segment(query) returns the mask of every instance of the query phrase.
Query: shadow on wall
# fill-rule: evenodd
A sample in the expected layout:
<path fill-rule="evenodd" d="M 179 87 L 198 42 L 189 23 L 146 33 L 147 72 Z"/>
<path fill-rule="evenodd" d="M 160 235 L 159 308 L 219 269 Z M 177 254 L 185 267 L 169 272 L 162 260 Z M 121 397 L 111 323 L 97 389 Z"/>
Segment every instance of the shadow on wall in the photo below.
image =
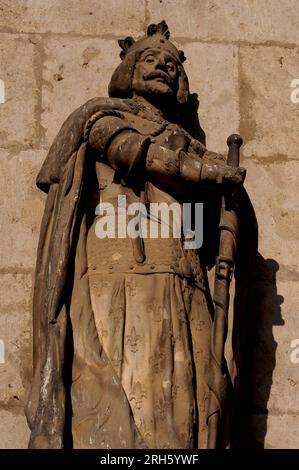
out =
<path fill-rule="evenodd" d="M 285 325 L 281 315 L 281 305 L 284 299 L 277 293 L 276 276 L 280 266 L 274 259 L 264 259 L 261 253 L 257 252 L 252 256 L 250 274 L 247 289 L 247 305 L 238 305 L 241 296 L 236 298 L 236 316 L 241 312 L 241 317 L 237 323 L 234 340 L 239 371 L 236 386 L 238 390 L 234 413 L 234 423 L 233 446 L 244 448 L 264 448 L 267 425 L 268 410 L 267 405 L 270 396 L 273 372 L 276 364 L 276 353 L 277 345 L 273 333 L 273 326 Z M 242 281 L 238 280 L 238 290 L 242 289 Z M 239 339 L 235 338 L 238 329 Z"/>

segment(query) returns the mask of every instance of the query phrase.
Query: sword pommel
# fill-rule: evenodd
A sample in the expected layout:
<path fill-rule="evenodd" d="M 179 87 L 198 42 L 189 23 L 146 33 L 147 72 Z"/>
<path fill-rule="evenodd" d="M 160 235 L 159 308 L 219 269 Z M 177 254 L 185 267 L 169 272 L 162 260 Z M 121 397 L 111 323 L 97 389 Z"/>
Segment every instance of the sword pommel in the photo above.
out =
<path fill-rule="evenodd" d="M 243 140 L 241 136 L 237 134 L 232 134 L 228 137 L 227 141 L 228 149 L 229 147 L 227 161 L 228 165 L 235 167 L 239 166 L 239 150 L 242 144 L 243 144 Z"/>

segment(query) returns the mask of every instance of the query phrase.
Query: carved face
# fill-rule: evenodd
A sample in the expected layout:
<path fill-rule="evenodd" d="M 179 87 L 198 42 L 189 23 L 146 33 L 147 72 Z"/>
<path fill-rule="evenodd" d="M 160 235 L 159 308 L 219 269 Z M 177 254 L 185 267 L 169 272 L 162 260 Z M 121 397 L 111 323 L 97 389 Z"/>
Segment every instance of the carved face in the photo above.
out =
<path fill-rule="evenodd" d="M 142 53 L 137 63 L 136 63 L 133 77 L 132 88 L 135 95 L 146 95 L 150 94 L 175 95 L 178 87 L 178 73 L 176 61 L 168 52 L 157 49 L 148 49 Z"/>

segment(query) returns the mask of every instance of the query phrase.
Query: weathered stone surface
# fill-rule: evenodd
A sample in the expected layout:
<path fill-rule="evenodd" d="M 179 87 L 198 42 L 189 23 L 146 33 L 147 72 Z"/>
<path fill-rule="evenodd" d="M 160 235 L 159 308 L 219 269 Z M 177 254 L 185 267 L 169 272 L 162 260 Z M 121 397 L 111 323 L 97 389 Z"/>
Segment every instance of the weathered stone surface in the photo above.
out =
<path fill-rule="evenodd" d="M 181 38 L 179 46 L 187 53 L 186 69 L 189 75 L 191 91 L 199 93 L 201 123 L 207 135 L 207 147 L 217 151 L 226 151 L 226 137 L 238 129 L 245 139 L 243 164 L 248 170 L 246 185 L 257 214 L 260 235 L 259 240 L 261 258 L 253 297 L 252 366 L 254 375 L 251 396 L 254 415 L 250 418 L 256 440 L 261 441 L 266 432 L 266 447 L 298 447 L 298 399 L 299 365 L 291 362 L 291 341 L 299 337 L 297 314 L 298 284 L 298 205 L 297 200 L 298 164 L 288 159 L 298 159 L 298 140 L 299 106 L 290 101 L 292 79 L 298 78 L 298 49 L 288 47 L 292 43 L 299 44 L 299 17 L 298 0 L 275 1 L 261 0 L 185 0 L 111 1 L 107 2 L 59 0 L 40 1 L 2 0 L 0 7 L 0 30 L 34 34 L 0 34 L 0 78 L 5 84 L 5 103 L 0 103 L 0 146 L 8 148 L 1 151 L 1 224 L 0 267 L 16 273 L 19 268 L 28 272 L 33 269 L 40 222 L 45 198 L 35 187 L 35 178 L 46 152 L 35 151 L 19 152 L 22 147 L 38 146 L 42 136 L 45 147 L 49 146 L 66 116 L 90 97 L 106 95 L 111 72 L 119 62 L 119 49 L 115 37 L 143 35 L 145 7 L 147 2 L 147 22 L 165 19 L 169 25 L 172 37 Z M 6 363 L 0 365 L 0 402 L 12 407 L 12 412 L 0 408 L 0 448 L 27 447 L 28 429 L 22 412 L 31 364 L 31 319 L 29 315 L 31 298 L 31 274 L 2 274 L 0 296 L 0 339 L 5 339 Z M 40 135 L 39 120 L 42 67 L 43 71 L 42 120 L 46 135 Z M 230 327 L 226 353 L 232 372 L 233 362 L 229 343 L 231 332 Z M 239 63 L 235 41 L 241 42 Z M 250 42 L 266 46 L 247 47 Z M 265 409 L 269 410 L 269 417 L 264 416 Z"/>
<path fill-rule="evenodd" d="M 15 414 L 15 410 L 12 411 L 0 410 L 0 449 L 25 449 L 28 447 L 29 435 L 29 429 L 27 425 L 26 419 L 24 415 Z"/>
<path fill-rule="evenodd" d="M 264 42 L 275 41 L 299 44 L 299 34 L 298 29 L 299 13 L 297 0 L 287 0 L 283 2 L 276 2 L 265 0 L 219 0 L 148 0 L 148 12 L 150 21 L 155 22 L 165 18 L 173 32 L 173 36 L 222 41 L 235 41 Z"/>
<path fill-rule="evenodd" d="M 118 43 L 114 40 L 67 38 L 53 38 L 46 42 L 45 48 L 46 60 L 44 65 L 42 99 L 43 112 L 42 117 L 42 123 L 46 131 L 46 144 L 49 145 L 57 133 L 64 120 L 74 109 L 95 96 L 109 96 L 107 91 L 112 72 L 120 62 Z"/>
<path fill-rule="evenodd" d="M 7 273 L 5 274 L 0 274 L 1 278 L 0 304 L 1 309 L 5 312 L 9 312 L 12 307 L 17 308 L 20 306 L 24 307 L 28 310 L 30 306 L 31 298 L 32 277 L 31 274 L 23 274 L 17 273 L 15 274 Z"/>
<path fill-rule="evenodd" d="M 250 359 L 251 365 L 251 401 L 253 410 L 265 412 L 275 415 L 287 413 L 299 413 L 298 395 L 299 385 L 299 364 L 294 364 L 291 359 L 292 348 L 290 343 L 299 337 L 299 324 L 297 302 L 299 290 L 298 282 L 280 283 L 266 278 L 255 282 L 251 303 L 251 323 L 252 335 L 249 347 L 251 351 Z"/>
<path fill-rule="evenodd" d="M 1 267 L 34 269 L 35 264 L 35 260 L 39 229 L 44 203 L 44 199 L 40 190 L 36 189 L 35 182 L 36 177 L 46 153 L 43 151 L 38 152 L 30 150 L 21 152 L 14 156 L 10 156 L 8 150 L 0 150 L 0 176 L 1 224 L 0 233 L 1 231 L 0 257 Z"/>
<path fill-rule="evenodd" d="M 134 34 L 142 32 L 145 10 L 145 4 L 144 0 L 110 0 L 106 2 L 95 0 L 83 1 L 79 2 L 75 0 L 47 0 L 47 2 L 42 2 L 39 0 L 31 0 L 30 2 L 23 0 L 16 0 L 12 2 L 9 0 L 2 0 L 1 3 L 0 29 L 6 31 L 37 32 L 45 33 L 49 32 L 56 33 L 74 33 L 86 35 L 125 34 Z"/>
<path fill-rule="evenodd" d="M 257 156 L 269 158 L 269 162 L 276 160 L 299 159 L 298 146 L 298 134 L 296 130 L 299 126 L 299 104 L 294 104 L 291 100 L 291 94 L 294 89 L 290 87 L 291 83 L 298 75 L 299 49 L 286 49 L 275 47 L 270 48 L 262 47 L 242 47 L 240 55 L 240 106 L 241 120 L 240 131 L 245 141 L 244 152 L 245 156 Z"/>
<path fill-rule="evenodd" d="M 35 70 L 35 60 L 36 46 L 30 42 L 29 38 L 23 35 L 0 34 L 0 77 L 4 82 L 5 94 L 4 103 L 0 104 L 0 146 L 5 147 L 9 146 L 17 148 L 21 145 L 28 147 L 32 147 L 35 143 L 37 138 L 36 131 L 37 124 L 36 119 L 36 108 L 38 104 L 38 91 Z"/>
<path fill-rule="evenodd" d="M 283 270 L 281 274 L 279 269 L 277 275 L 277 279 L 287 280 L 288 272 L 291 277 L 295 275 L 298 255 L 299 223 L 299 213 L 297 201 L 297 189 L 299 173 L 299 164 L 295 161 L 264 165 L 259 163 L 254 159 L 245 159 L 240 161 L 247 169 L 246 186 L 255 210 L 259 226 L 259 250 L 263 257 L 268 259 L 273 258 L 279 265 L 283 265 Z"/>
<path fill-rule="evenodd" d="M 23 406 L 25 401 L 31 377 L 31 359 L 32 355 L 31 344 L 31 337 L 32 333 L 31 322 L 31 304 L 32 276 L 21 274 L 1 274 L 1 280 L 2 292 L 0 298 L 0 339 L 4 342 L 5 350 L 4 363 L 0 365 L 0 372 L 1 376 L 0 387 L 0 403 L 11 404 L 17 406 Z"/>
<path fill-rule="evenodd" d="M 293 414 L 289 415 L 285 414 L 285 415 L 276 416 L 268 415 L 269 416 L 261 415 L 254 415 L 250 417 L 250 423 L 249 425 L 257 443 L 262 443 L 265 429 L 266 427 L 265 446 L 266 449 L 297 449 L 299 445 L 298 434 L 299 416 Z"/>
<path fill-rule="evenodd" d="M 232 46 L 192 43 L 178 45 L 183 48 L 187 59 L 184 65 L 188 74 L 191 90 L 191 92 L 198 94 L 199 103 L 199 117 L 201 125 L 206 134 L 206 141 L 207 147 L 211 150 L 222 152 L 226 152 L 227 148 L 226 143 L 227 136 L 238 130 L 239 124 L 238 99 L 238 63 L 237 48 Z M 211 112 L 212 109 L 217 112 Z"/>

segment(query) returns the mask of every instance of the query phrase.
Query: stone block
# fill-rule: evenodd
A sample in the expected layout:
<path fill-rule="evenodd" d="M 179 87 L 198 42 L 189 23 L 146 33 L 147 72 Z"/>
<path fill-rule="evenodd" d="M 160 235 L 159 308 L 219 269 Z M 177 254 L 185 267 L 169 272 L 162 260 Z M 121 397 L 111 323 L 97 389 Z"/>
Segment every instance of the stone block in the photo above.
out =
<path fill-rule="evenodd" d="M 44 195 L 35 187 L 35 179 L 46 154 L 46 151 L 23 151 L 12 157 L 10 156 L 8 150 L 0 150 L 0 175 L 1 223 L 0 267 L 11 268 L 33 269 L 35 265 L 35 261 L 39 230 L 44 204 Z"/>
<path fill-rule="evenodd" d="M 4 102 L 0 104 L 0 147 L 11 147 L 17 149 L 21 146 L 30 147 L 35 145 L 37 138 L 37 133 L 36 108 L 38 105 L 38 97 L 39 91 L 36 78 L 36 65 L 35 60 L 36 46 L 32 44 L 27 36 L 23 35 L 0 34 L 0 78 L 4 83 Z"/>
<path fill-rule="evenodd" d="M 294 43 L 299 44 L 299 34 L 298 30 L 299 12 L 297 0 L 287 0 L 283 2 L 271 0 L 230 0 L 179 0 L 148 0 L 148 16 L 151 22 L 157 22 L 164 18 L 168 23 L 173 36 L 218 41 L 243 41 L 256 43 L 273 41 L 285 43 Z"/>
<path fill-rule="evenodd" d="M 298 143 L 299 111 L 299 104 L 292 103 L 291 94 L 295 89 L 290 87 L 292 81 L 298 77 L 299 49 L 285 49 L 278 47 L 242 47 L 240 54 L 240 109 L 241 119 L 240 132 L 244 139 L 244 155 L 249 156 L 256 156 L 267 158 L 269 162 L 299 158 Z"/>
<path fill-rule="evenodd" d="M 9 0 L 1 0 L 1 6 L 0 27 L 2 31 L 36 32 L 45 33 L 63 33 L 99 36 L 108 34 L 117 35 L 123 35 L 136 34 L 141 33 L 145 14 L 145 0 L 110 0 L 106 2 L 95 0 L 91 0 L 79 2 L 75 0 L 48 0 L 45 2 L 38 0 L 32 0 L 29 2 L 25 0 L 15 0 L 13 3 Z"/>
<path fill-rule="evenodd" d="M 272 164 L 260 164 L 257 159 L 241 158 L 241 165 L 245 166 L 247 170 L 247 174 L 245 184 L 255 210 L 259 227 L 259 250 L 263 257 L 268 259 L 272 257 L 279 265 L 279 269 L 277 272 L 277 278 L 283 281 L 294 280 L 298 280 L 299 275 L 297 271 L 298 246 L 299 232 L 299 213 L 297 201 L 297 185 L 299 174 L 299 165 L 297 161 L 284 162 Z"/>
<path fill-rule="evenodd" d="M 17 414 L 13 411 L 0 410 L 0 449 L 25 449 L 28 447 L 29 437 L 29 428 L 28 428 L 25 416 L 22 414 Z"/>
<path fill-rule="evenodd" d="M 274 416 L 270 415 L 267 416 L 263 415 L 252 415 L 250 418 L 250 424 L 251 432 L 255 439 L 256 443 L 264 443 L 265 449 L 297 449 L 299 445 L 298 432 L 299 416 L 294 414 L 289 415 Z"/>
<path fill-rule="evenodd" d="M 148 20 L 149 23 L 157 23 L 164 19 L 168 24 L 172 38 L 198 38 L 202 37 L 203 32 L 202 29 L 203 26 L 201 17 L 204 7 L 200 1 L 192 0 L 148 0 L 147 4 Z"/>
<path fill-rule="evenodd" d="M 192 43 L 184 44 L 178 43 L 177 45 L 184 50 L 187 59 L 184 65 L 189 79 L 190 89 L 192 93 L 198 93 L 199 107 L 198 111 L 200 123 L 206 135 L 206 144 L 209 150 L 223 152 L 227 152 L 226 140 L 229 135 L 237 131 L 239 126 L 238 95 L 238 61 L 237 50 L 235 46 Z"/>
<path fill-rule="evenodd" d="M 2 311 L 9 312 L 13 306 L 13 308 L 18 308 L 18 306 L 24 306 L 28 309 L 30 305 L 31 300 L 32 278 L 31 274 L 23 274 L 17 273 L 15 274 L 7 273 L 5 274 L 0 274 L 1 278 L 0 304 Z"/>
<path fill-rule="evenodd" d="M 50 145 L 63 122 L 72 111 L 89 99 L 98 96 L 108 96 L 108 86 L 112 73 L 120 62 L 119 54 L 120 50 L 116 40 L 88 39 L 62 37 L 64 38 L 50 38 L 45 45 L 46 60 L 44 64 L 42 98 L 43 111 L 42 116 L 42 124 L 46 131 L 46 145 Z"/>
<path fill-rule="evenodd" d="M 0 338 L 4 345 L 4 360 L 0 365 L 0 372 L 1 376 L 0 387 L 0 403 L 8 404 L 18 407 L 24 406 L 31 378 L 32 356 L 32 342 L 31 338 L 32 334 L 31 301 L 32 293 L 32 276 L 23 274 L 1 274 L 0 319 Z"/>

